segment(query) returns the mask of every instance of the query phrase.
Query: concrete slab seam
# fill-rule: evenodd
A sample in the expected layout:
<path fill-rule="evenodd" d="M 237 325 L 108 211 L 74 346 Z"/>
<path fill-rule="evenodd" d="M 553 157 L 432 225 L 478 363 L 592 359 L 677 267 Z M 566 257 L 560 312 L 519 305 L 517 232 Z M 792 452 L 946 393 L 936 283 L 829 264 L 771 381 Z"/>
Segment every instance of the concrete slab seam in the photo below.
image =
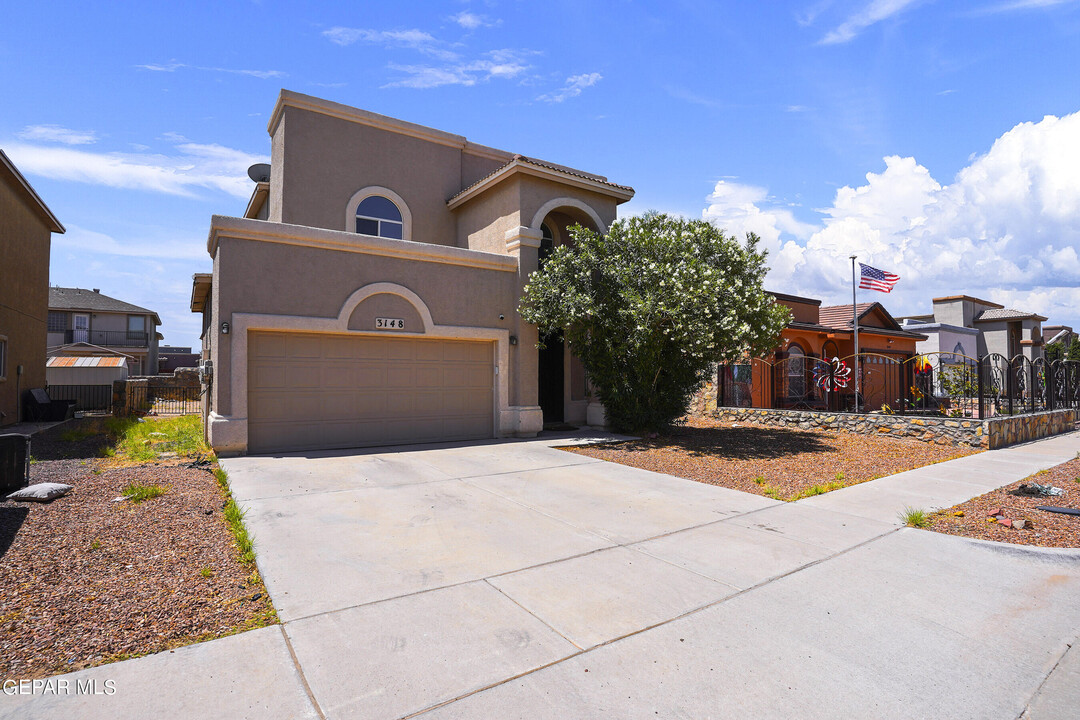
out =
<path fill-rule="evenodd" d="M 420 710 L 404 717 L 400 720 L 408 720 L 434 710 L 535 673 L 564 662 L 595 651 L 615 643 L 676 621 L 729 601 L 808 568 L 835 558 L 876 541 L 903 528 L 896 528 L 881 535 L 856 544 L 851 547 L 768 579 L 718 600 L 707 603 L 668 619 L 605 641 L 588 648 L 530 670 L 512 676 Z M 702 575 L 712 581 L 728 584 Z M 654 558 L 666 562 L 663 558 Z M 676 566 L 684 570 L 694 571 Z"/>
<path fill-rule="evenodd" d="M 326 716 L 322 709 L 309 684 L 305 674 L 294 649 L 283 622 L 280 626 L 281 633 L 292 661 L 299 677 L 305 692 L 314 709 L 321 720 L 326 720 Z"/>
<path fill-rule="evenodd" d="M 498 592 L 549 629 L 572 645 L 580 650 L 584 649 L 557 629 L 551 625 L 541 617 L 508 594 L 500 588 L 491 583 L 485 577 L 484 583 Z"/>
<path fill-rule="evenodd" d="M 1034 691 L 1027 702 L 1023 711 L 1017 716 L 1018 720 L 1027 720 L 1032 703 L 1039 695 L 1043 688 L 1057 669 L 1076 641 L 1074 643 L 1066 644 L 1065 650 L 1060 654 L 1052 667 Z"/>

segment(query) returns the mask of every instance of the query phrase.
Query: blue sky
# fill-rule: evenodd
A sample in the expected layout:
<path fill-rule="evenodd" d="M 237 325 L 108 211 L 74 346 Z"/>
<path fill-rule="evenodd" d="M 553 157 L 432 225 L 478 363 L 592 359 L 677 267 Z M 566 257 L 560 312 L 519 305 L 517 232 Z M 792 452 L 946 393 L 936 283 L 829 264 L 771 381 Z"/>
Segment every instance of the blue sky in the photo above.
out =
<path fill-rule="evenodd" d="M 623 215 L 653 209 L 712 219 L 734 232 L 756 231 L 771 251 L 770 288 L 841 302 L 850 301 L 850 253 L 903 277 L 892 295 L 864 292 L 859 298 L 882 300 L 895 315 L 928 311 L 934 295 L 966 293 L 1050 316 L 1052 323 L 1080 324 L 1080 21 L 1080 0 L 1012 0 L 946 3 L 905 0 L 808 0 L 804 2 L 491 2 L 337 3 L 8 3 L 0 39 L 0 143 L 69 230 L 53 242 L 52 284 L 91 288 L 157 310 L 169 345 L 197 344 L 198 321 L 187 309 L 192 273 L 210 270 L 205 244 L 211 214 L 241 215 L 252 187 L 244 169 L 269 157 L 266 122 L 280 88 L 287 88 L 468 136 L 473 141 L 603 174 L 638 191 Z"/>

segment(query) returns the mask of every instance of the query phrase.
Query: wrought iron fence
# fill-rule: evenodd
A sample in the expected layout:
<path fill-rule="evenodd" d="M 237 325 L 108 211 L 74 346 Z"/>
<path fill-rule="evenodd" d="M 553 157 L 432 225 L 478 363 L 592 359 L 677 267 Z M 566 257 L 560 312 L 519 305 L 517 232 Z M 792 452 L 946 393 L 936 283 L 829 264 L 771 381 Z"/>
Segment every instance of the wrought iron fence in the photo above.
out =
<path fill-rule="evenodd" d="M 128 415 L 177 415 L 201 413 L 202 388 L 198 386 L 190 387 L 158 387 L 147 385 L 129 385 L 126 391 L 122 413 Z"/>
<path fill-rule="evenodd" d="M 110 412 L 112 404 L 112 385 L 47 385 L 46 390 L 51 400 L 75 400 L 75 411 L 84 412 Z"/>
<path fill-rule="evenodd" d="M 838 412 L 872 412 L 978 418 L 1068 408 L 1080 408 L 1080 363 L 1060 360 L 1052 362 L 1018 355 L 1010 359 L 994 353 L 977 359 L 954 353 L 932 353 L 904 358 L 874 353 L 861 353 L 857 356 L 826 358 L 794 356 L 773 361 L 757 358 L 734 364 L 723 364 L 718 367 L 717 406 L 820 410 Z"/>

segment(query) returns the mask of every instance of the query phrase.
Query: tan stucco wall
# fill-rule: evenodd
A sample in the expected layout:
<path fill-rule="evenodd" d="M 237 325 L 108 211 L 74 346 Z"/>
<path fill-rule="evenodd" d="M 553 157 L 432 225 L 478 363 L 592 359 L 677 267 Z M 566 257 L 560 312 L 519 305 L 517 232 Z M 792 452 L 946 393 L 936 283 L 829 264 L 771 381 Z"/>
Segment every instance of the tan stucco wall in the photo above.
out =
<path fill-rule="evenodd" d="M 461 149 L 294 107 L 286 107 L 272 142 L 272 171 L 269 218 L 274 221 L 344 231 L 346 206 L 356 192 L 370 186 L 385 187 L 395 192 L 404 200 L 413 218 L 413 240 L 444 245 L 458 245 L 455 220 L 445 202 L 465 186 L 501 166 L 499 161 L 468 155 Z"/>
<path fill-rule="evenodd" d="M 209 331 L 215 334 L 210 350 L 215 370 L 213 397 L 215 412 L 225 415 L 231 414 L 229 353 L 234 336 L 220 334 L 220 322 L 229 321 L 234 313 L 249 313 L 328 318 L 337 317 L 347 299 L 357 290 L 374 282 L 396 283 L 416 293 L 428 307 L 435 325 L 512 329 L 516 315 L 517 273 L 511 272 L 315 248 L 227 237 L 220 237 L 215 259 L 212 301 L 215 324 Z M 420 320 L 415 312 L 405 314 L 401 299 L 375 296 L 361 303 L 350 322 L 371 325 L 375 316 L 403 317 L 411 324 Z"/>
<path fill-rule="evenodd" d="M 0 427 L 18 422 L 17 413 L 19 391 L 46 386 L 45 363 L 49 271 L 51 233 L 38 214 L 7 183 L 0 181 L 0 294 L 0 335 L 7 336 L 6 380 L 0 380 Z M 17 379 L 16 370 L 20 364 L 24 367 L 24 374 Z"/>

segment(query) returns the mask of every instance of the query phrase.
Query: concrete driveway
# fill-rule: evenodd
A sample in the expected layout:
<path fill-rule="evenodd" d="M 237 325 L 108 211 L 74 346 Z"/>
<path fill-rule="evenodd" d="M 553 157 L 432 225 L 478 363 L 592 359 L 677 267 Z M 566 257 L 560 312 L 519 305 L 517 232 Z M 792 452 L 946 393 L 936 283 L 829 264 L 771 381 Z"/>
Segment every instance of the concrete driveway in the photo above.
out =
<path fill-rule="evenodd" d="M 939 465 L 902 487 L 880 481 L 798 503 L 784 503 L 554 450 L 550 440 L 389 449 L 371 452 L 234 458 L 222 462 L 256 539 L 258 562 L 283 625 L 74 675 L 81 678 L 119 678 L 121 687 L 154 686 L 138 695 L 0 704 L 24 717 L 149 715 L 222 717 L 433 718 L 836 718 L 905 718 L 1072 717 L 1080 697 L 1080 657 L 1068 648 L 1080 634 L 1080 551 L 1035 550 L 967 540 L 899 527 L 889 502 L 940 498 L 1002 484 L 1075 456 L 1080 440 L 1076 435 L 978 456 L 978 461 Z M 195 688 L 150 682 L 150 677 L 184 677 Z"/>

